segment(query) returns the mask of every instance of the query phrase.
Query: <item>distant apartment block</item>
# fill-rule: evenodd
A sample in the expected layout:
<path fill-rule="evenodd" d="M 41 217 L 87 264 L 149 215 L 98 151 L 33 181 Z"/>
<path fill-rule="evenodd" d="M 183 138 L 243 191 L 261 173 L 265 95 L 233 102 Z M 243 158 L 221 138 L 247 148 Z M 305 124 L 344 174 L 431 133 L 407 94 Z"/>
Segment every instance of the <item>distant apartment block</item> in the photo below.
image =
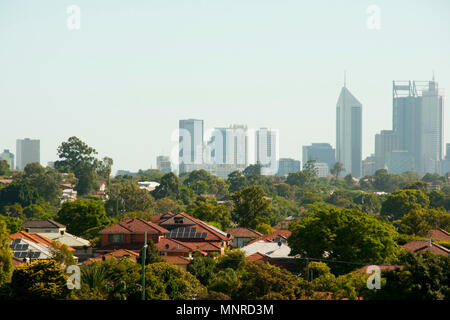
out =
<path fill-rule="evenodd" d="M 5 160 L 9 166 L 10 168 L 10 170 L 14 170 L 14 154 L 12 153 L 7 149 L 5 149 L 0 155 L 0 160 Z"/>
<path fill-rule="evenodd" d="M 166 156 L 157 156 L 157 161 L 156 159 L 157 165 L 157 169 L 165 173 L 168 173 L 172 171 L 172 167 L 170 159 L 170 157 Z"/>
<path fill-rule="evenodd" d="M 16 162 L 16 170 L 23 170 L 28 163 L 40 162 L 40 140 L 36 140 L 27 138 L 25 139 L 18 139 L 16 142 L 16 153 L 17 157 Z"/>
<path fill-rule="evenodd" d="M 336 161 L 335 154 L 335 149 L 328 143 L 313 143 L 309 146 L 303 146 L 302 151 L 302 158 L 303 164 L 306 164 L 308 161 L 313 160 L 320 163 L 327 163 L 329 170 L 333 167 Z"/>
<path fill-rule="evenodd" d="M 210 139 L 207 144 L 210 163 L 222 164 L 226 164 L 246 167 L 249 163 L 249 154 L 248 156 L 249 144 L 248 129 L 246 125 L 238 125 L 234 124 L 226 128 L 214 128 Z"/>
<path fill-rule="evenodd" d="M 320 163 L 316 162 L 314 165 L 315 167 L 316 173 L 317 171 L 317 176 L 320 178 L 325 178 L 327 177 L 329 173 L 328 164 L 324 163 Z"/>
<path fill-rule="evenodd" d="M 256 162 L 262 165 L 261 172 L 264 175 L 275 175 L 278 171 L 278 142 L 278 131 L 273 129 L 265 128 L 261 128 L 256 131 L 255 139 L 256 145 Z"/>
<path fill-rule="evenodd" d="M 204 128 L 203 120 L 191 119 L 186 120 L 179 120 L 179 174 L 184 173 L 186 168 L 185 165 L 198 164 L 202 164 L 203 162 L 204 142 L 203 144 Z"/>
<path fill-rule="evenodd" d="M 284 177 L 288 176 L 290 172 L 291 173 L 299 172 L 301 169 L 301 163 L 300 161 L 289 158 L 280 158 L 279 160 L 277 176 Z"/>

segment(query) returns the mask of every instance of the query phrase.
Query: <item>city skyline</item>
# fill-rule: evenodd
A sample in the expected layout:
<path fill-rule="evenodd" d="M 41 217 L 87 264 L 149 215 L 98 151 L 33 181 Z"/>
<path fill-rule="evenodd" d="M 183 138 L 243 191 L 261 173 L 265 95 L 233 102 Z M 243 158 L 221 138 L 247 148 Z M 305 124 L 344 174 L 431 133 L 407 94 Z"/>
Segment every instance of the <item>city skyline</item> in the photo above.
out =
<path fill-rule="evenodd" d="M 381 13 L 380 29 L 371 29 L 367 27 L 369 1 L 347 2 L 345 6 L 333 1 L 304 2 L 287 0 L 278 2 L 245 0 L 238 3 L 164 1 L 138 2 L 131 8 L 119 2 L 77 0 L 81 12 L 81 30 L 68 30 L 66 8 L 73 3 L 49 0 L 44 3 L 26 3 L 5 1 L 0 4 L 0 93 L 0 103 L 7 114 L 0 139 L 0 150 L 15 150 L 15 139 L 28 137 L 41 140 L 41 161 L 43 165 L 55 160 L 57 147 L 71 136 L 77 136 L 98 151 L 99 157 L 108 156 L 114 159 L 113 171 L 155 168 L 157 155 L 169 155 L 176 142 L 172 138 L 180 119 L 195 118 L 202 119 L 208 124 L 205 129 L 236 123 L 246 124 L 250 128 L 269 127 L 279 129 L 280 157 L 302 159 L 302 146 L 320 142 L 329 143 L 335 148 L 335 107 L 346 69 L 348 88 L 363 104 L 362 160 L 374 153 L 374 134 L 392 127 L 392 81 L 405 79 L 430 80 L 434 74 L 440 88 L 450 89 L 450 41 L 435 30 L 450 30 L 450 2 L 442 0 L 425 3 L 418 1 L 376 1 Z M 450 142 L 450 127 L 444 119 L 443 144 Z"/>

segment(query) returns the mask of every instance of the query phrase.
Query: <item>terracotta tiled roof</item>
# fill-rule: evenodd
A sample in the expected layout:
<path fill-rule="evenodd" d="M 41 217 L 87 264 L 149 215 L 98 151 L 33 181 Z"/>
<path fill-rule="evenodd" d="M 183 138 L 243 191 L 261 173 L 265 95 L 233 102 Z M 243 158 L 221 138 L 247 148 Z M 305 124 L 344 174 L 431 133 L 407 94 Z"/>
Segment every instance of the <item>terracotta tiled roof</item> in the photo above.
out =
<path fill-rule="evenodd" d="M 31 220 L 27 221 L 22 224 L 24 228 L 66 228 L 66 226 L 59 223 L 55 221 L 50 219 L 45 219 L 47 220 Z"/>
<path fill-rule="evenodd" d="M 450 239 L 450 233 L 444 230 L 439 228 L 439 229 L 431 229 L 428 237 L 432 239 L 436 239 L 442 241 L 449 241 Z"/>
<path fill-rule="evenodd" d="M 163 215 L 153 215 L 151 218 L 151 222 L 158 224 L 162 222 L 175 215 L 174 213 L 170 212 L 167 213 Z"/>
<path fill-rule="evenodd" d="M 146 232 L 149 234 L 160 234 L 169 233 L 168 230 L 150 221 L 146 221 L 140 218 L 130 218 L 126 220 L 113 225 L 104 229 L 99 232 L 100 234 L 121 233 L 139 233 Z"/>
<path fill-rule="evenodd" d="M 190 260 L 188 258 L 180 256 L 161 256 L 167 263 L 175 265 L 185 265 L 189 264 Z"/>
<path fill-rule="evenodd" d="M 450 254 L 450 250 L 433 242 L 429 243 L 429 241 L 415 240 L 417 241 L 413 241 L 409 242 L 402 246 L 403 248 L 408 250 L 412 252 L 413 253 L 418 253 L 424 251 L 429 251 L 436 254 L 448 255 Z"/>
<path fill-rule="evenodd" d="M 252 229 L 239 227 L 240 228 L 228 228 L 226 232 L 232 235 L 233 235 L 234 238 L 242 238 L 240 237 L 247 238 L 257 238 L 263 236 L 262 234 Z"/>
<path fill-rule="evenodd" d="M 185 226 L 181 225 L 171 225 L 171 227 L 193 227 L 197 228 L 197 232 L 207 232 L 208 234 L 205 240 L 211 241 L 212 240 L 220 240 L 225 241 L 230 240 L 234 237 L 230 236 L 229 239 L 226 234 L 223 234 L 215 230 L 210 226 L 209 226 L 204 222 L 189 215 L 183 212 L 173 215 L 176 216 L 180 215 L 194 222 L 196 224 L 194 225 Z M 162 223 L 170 218 L 167 219 L 160 222 Z"/>
<path fill-rule="evenodd" d="M 89 264 L 96 261 L 102 261 L 103 259 L 107 260 L 113 258 L 119 259 L 124 257 L 128 257 L 131 261 L 136 262 L 139 255 L 139 253 L 135 251 L 124 249 L 119 249 L 103 255 L 97 257 L 91 258 L 83 262 L 83 264 Z"/>
<path fill-rule="evenodd" d="M 247 257 L 247 259 L 249 262 L 260 261 L 268 261 L 271 259 L 268 256 L 259 252 L 256 252 Z"/>
<path fill-rule="evenodd" d="M 8 236 L 12 239 L 16 239 L 21 238 L 35 243 L 39 243 L 52 247 L 52 244 L 54 241 L 38 234 L 29 233 L 25 231 L 20 231 L 18 232 L 10 235 Z M 75 251 L 76 250 L 70 247 L 69 247 L 67 248 L 71 251 Z M 61 244 L 60 243 L 56 241 L 57 245 L 61 246 Z"/>
<path fill-rule="evenodd" d="M 213 243 L 215 242 L 183 242 L 184 245 L 190 248 L 194 251 L 196 250 L 205 251 L 221 251 L 221 250 L 220 242 Z"/>
<path fill-rule="evenodd" d="M 173 239 L 165 238 L 161 238 L 158 243 L 155 244 L 156 248 L 157 247 L 160 252 L 177 252 L 188 253 L 194 251 L 190 246 L 186 245 L 186 243 Z"/>
<path fill-rule="evenodd" d="M 291 231 L 286 229 L 278 229 L 280 230 L 276 230 L 272 233 L 267 235 L 264 235 L 248 243 L 247 245 L 251 244 L 258 241 L 271 242 L 272 242 L 276 239 L 274 238 L 280 237 L 283 239 L 287 240 L 287 238 L 291 235 Z"/>

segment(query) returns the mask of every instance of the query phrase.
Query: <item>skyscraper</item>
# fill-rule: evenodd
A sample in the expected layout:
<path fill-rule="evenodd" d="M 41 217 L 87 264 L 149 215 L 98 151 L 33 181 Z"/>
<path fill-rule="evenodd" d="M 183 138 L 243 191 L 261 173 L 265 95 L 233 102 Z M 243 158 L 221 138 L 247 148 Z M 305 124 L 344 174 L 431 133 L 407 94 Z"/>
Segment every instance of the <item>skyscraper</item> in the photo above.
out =
<path fill-rule="evenodd" d="M 24 139 L 17 139 L 16 144 L 16 153 L 17 157 L 16 162 L 16 170 L 23 170 L 28 163 L 36 162 L 40 162 L 40 140 L 34 140 L 28 138 Z"/>
<path fill-rule="evenodd" d="M 249 147 L 248 136 L 248 128 L 244 125 L 238 125 L 234 124 L 227 128 L 215 128 L 213 131 L 212 136 L 208 144 L 208 146 L 211 151 L 211 162 L 219 164 L 227 164 L 245 168 L 248 164 L 248 151 Z"/>
<path fill-rule="evenodd" d="M 350 173 L 355 177 L 361 177 L 362 145 L 362 105 L 350 92 L 344 85 L 340 93 L 336 109 L 336 161 L 340 161 L 346 170 L 346 174 Z"/>
<path fill-rule="evenodd" d="M 434 80 L 430 81 L 393 81 L 393 130 L 398 136 L 399 150 L 408 152 L 414 159 L 414 170 L 422 175 L 426 173 L 440 173 L 442 156 L 443 142 L 443 96 L 439 93 L 438 84 Z"/>
<path fill-rule="evenodd" d="M 302 151 L 302 160 L 304 165 L 310 160 L 316 160 L 317 163 L 327 163 L 329 170 L 333 167 L 336 161 L 335 154 L 335 149 L 328 143 L 312 143 L 312 146 L 303 146 Z"/>
<path fill-rule="evenodd" d="M 203 163 L 203 152 L 204 148 L 203 139 L 204 128 L 203 125 L 203 120 L 188 119 L 186 120 L 179 120 L 179 173 L 185 172 L 185 165 L 189 165 L 193 164 L 195 165 Z"/>
<path fill-rule="evenodd" d="M 275 175 L 278 170 L 278 134 L 277 130 L 266 128 L 261 128 L 256 131 L 255 139 L 256 141 L 256 162 L 262 165 L 261 173 L 264 175 Z"/>

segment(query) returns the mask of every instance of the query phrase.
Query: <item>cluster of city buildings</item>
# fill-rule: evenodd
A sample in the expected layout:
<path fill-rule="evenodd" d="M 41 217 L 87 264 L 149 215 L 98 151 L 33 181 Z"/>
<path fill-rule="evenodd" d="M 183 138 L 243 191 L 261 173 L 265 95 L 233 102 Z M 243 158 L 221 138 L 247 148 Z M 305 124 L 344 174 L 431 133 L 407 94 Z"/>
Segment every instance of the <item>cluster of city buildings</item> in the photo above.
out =
<path fill-rule="evenodd" d="M 446 156 L 443 155 L 443 94 L 434 78 L 430 81 L 393 81 L 393 120 L 392 129 L 380 131 L 375 137 L 375 153 L 362 160 L 362 103 L 349 91 L 344 82 L 336 106 L 336 146 L 335 150 L 329 143 L 313 143 L 302 148 L 302 161 L 304 166 L 309 160 L 315 160 L 315 167 L 319 177 L 327 177 L 336 162 L 341 162 L 345 170 L 342 174 L 350 174 L 356 178 L 373 174 L 380 169 L 386 169 L 391 173 L 398 174 L 408 171 L 414 171 L 421 175 L 428 173 L 445 174 L 450 171 L 450 144 L 446 144 Z M 259 163 L 262 167 L 260 172 L 264 175 L 284 176 L 301 170 L 301 161 L 290 158 L 279 158 L 279 137 L 278 130 L 269 128 L 250 129 L 245 125 L 231 125 L 227 127 L 217 127 L 205 132 L 204 121 L 197 119 L 179 119 L 179 146 L 176 164 L 172 163 L 170 157 L 162 155 L 157 157 L 157 169 L 167 173 L 173 171 L 180 174 L 202 169 L 225 180 L 232 171 L 245 169 L 248 165 Z M 22 170 L 28 162 L 40 162 L 40 140 L 17 139 L 16 148 L 16 156 L 8 150 L 0 154 L 0 159 L 6 160 L 11 169 Z"/>
<path fill-rule="evenodd" d="M 391 173 L 399 174 L 408 171 L 414 171 L 421 175 L 428 173 L 444 174 L 450 171 L 450 144 L 447 144 L 447 155 L 443 158 L 443 95 L 434 79 L 430 81 L 393 81 L 393 129 L 383 130 L 375 136 L 375 153 L 362 160 L 362 103 L 349 91 L 344 82 L 336 106 L 336 146 L 335 150 L 329 143 L 313 143 L 302 148 L 302 161 L 304 166 L 309 160 L 315 160 L 315 167 L 319 177 L 327 177 L 336 162 L 341 162 L 345 170 L 341 174 L 350 174 L 356 178 L 373 174 L 379 169 L 386 169 Z M 262 167 L 262 174 L 285 176 L 292 172 L 301 171 L 301 161 L 294 159 L 278 157 L 278 130 L 262 128 L 254 133 L 244 125 L 233 125 L 226 128 L 214 128 L 205 141 L 203 120 L 188 119 L 179 121 L 179 173 L 202 169 L 223 178 L 233 171 L 242 169 L 252 163 L 260 163 Z M 255 156 L 252 162 L 249 162 L 249 155 L 252 148 Z"/>

